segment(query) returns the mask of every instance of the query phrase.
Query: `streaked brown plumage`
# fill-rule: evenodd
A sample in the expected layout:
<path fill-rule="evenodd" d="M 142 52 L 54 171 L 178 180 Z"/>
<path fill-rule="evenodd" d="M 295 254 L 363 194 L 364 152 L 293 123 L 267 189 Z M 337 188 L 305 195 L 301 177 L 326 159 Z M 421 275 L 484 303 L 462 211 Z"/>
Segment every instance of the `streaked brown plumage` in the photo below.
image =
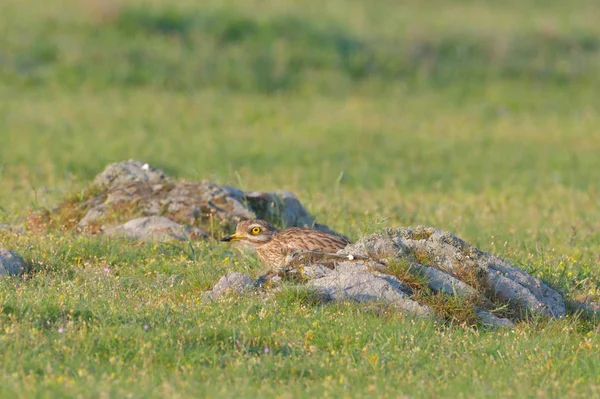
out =
<path fill-rule="evenodd" d="M 261 261 L 270 266 L 278 266 L 283 264 L 287 255 L 297 251 L 312 251 L 332 254 L 347 246 L 350 242 L 344 238 L 336 235 L 317 230 L 293 227 L 281 231 L 277 229 L 264 220 L 247 220 L 239 223 L 234 234 L 222 238 L 221 241 L 242 241 L 251 244 L 256 250 Z"/>

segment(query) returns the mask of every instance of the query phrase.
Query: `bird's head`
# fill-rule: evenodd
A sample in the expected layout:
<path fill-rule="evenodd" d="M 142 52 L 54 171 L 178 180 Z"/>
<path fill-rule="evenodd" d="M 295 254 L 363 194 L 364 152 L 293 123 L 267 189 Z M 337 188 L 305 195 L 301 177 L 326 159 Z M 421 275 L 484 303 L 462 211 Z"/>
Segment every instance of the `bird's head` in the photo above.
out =
<path fill-rule="evenodd" d="M 266 221 L 262 220 L 245 220 L 237 224 L 235 233 L 224 237 L 219 240 L 224 242 L 235 241 L 241 241 L 255 246 L 259 246 L 265 244 L 270 241 L 272 237 L 278 230 Z"/>

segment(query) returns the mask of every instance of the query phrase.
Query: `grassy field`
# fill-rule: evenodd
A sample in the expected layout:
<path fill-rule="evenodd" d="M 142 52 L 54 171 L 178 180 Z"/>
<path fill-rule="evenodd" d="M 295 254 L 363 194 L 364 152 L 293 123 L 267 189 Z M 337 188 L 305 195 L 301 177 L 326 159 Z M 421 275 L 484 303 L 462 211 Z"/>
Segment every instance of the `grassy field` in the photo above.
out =
<path fill-rule="evenodd" d="M 503 257 L 563 292 L 569 300 L 600 300 L 600 46 L 599 3 L 594 0 L 475 1 L 310 0 L 150 1 L 3 0 L 0 4 L 0 223 L 20 224 L 30 211 L 53 206 L 66 196 L 81 191 L 107 163 L 131 158 L 144 160 L 183 180 L 210 179 L 245 189 L 294 191 L 319 221 L 356 239 L 381 227 L 430 225 L 449 230 L 480 248 Z M 229 270 L 255 274 L 261 266 L 255 259 L 242 259 L 219 243 L 153 245 L 75 236 L 68 232 L 16 235 L 0 228 L 0 246 L 13 249 L 36 266 L 26 279 L 0 279 L 0 397 L 427 397 L 600 397 L 600 342 L 598 320 L 572 313 L 564 320 L 523 322 L 511 331 L 494 331 L 416 320 L 390 311 L 378 315 L 355 304 L 316 305 L 306 293 L 288 288 L 266 303 L 251 296 L 202 305 L 199 296 Z"/>

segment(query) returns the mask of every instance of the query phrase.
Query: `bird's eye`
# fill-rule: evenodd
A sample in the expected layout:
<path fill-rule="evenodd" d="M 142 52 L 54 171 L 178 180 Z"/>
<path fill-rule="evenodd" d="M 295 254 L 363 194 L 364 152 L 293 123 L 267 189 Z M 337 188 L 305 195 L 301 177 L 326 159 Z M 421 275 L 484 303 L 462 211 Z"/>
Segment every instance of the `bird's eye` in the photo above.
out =
<path fill-rule="evenodd" d="M 256 235 L 260 234 L 261 232 L 261 228 L 257 226 L 251 229 L 251 234 Z"/>

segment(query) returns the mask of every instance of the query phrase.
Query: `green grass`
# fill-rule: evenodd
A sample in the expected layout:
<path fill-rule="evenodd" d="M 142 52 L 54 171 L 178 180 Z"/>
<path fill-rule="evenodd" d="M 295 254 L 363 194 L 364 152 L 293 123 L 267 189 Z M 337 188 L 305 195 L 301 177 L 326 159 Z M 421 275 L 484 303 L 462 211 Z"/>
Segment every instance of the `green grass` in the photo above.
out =
<path fill-rule="evenodd" d="M 387 1 L 179 1 L 174 5 L 164 0 L 99 2 L 3 0 L 0 11 L 0 223 L 20 224 L 32 209 L 50 208 L 66 197 L 79 194 L 107 163 L 132 158 L 144 160 L 186 181 L 206 178 L 247 189 L 294 191 L 318 220 L 356 239 L 382 227 L 429 225 L 452 231 L 478 247 L 505 258 L 563 292 L 569 300 L 600 299 L 600 150 L 599 7 L 596 1 Z M 263 268 L 255 258 L 242 256 L 219 243 L 155 245 L 74 236 L 68 232 L 16 235 L 0 229 L 0 245 L 17 251 L 35 266 L 26 279 L 0 279 L 0 397 L 321 397 L 595 397 L 600 389 L 598 320 L 572 312 L 565 320 L 520 322 L 513 332 L 465 328 L 458 323 L 415 320 L 386 308 L 352 304 L 318 305 L 309 292 L 288 287 L 265 304 L 253 296 L 202 305 L 200 295 L 228 271 L 256 274 Z"/>

